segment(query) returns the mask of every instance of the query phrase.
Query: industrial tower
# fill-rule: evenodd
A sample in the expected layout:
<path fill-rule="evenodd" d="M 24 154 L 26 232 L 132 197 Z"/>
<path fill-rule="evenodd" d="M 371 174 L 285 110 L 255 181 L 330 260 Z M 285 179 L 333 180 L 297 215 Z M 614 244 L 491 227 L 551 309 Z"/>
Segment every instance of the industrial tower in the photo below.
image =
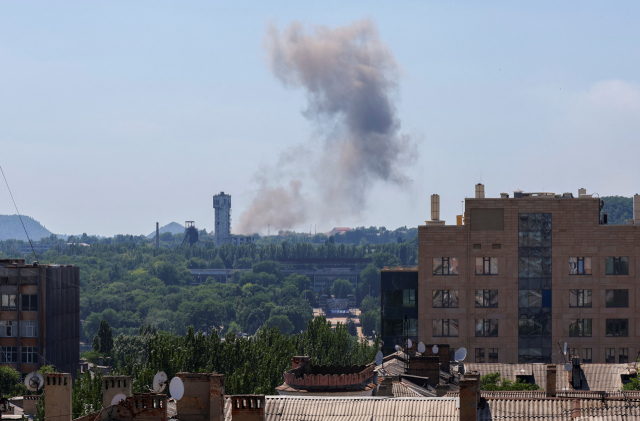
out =
<path fill-rule="evenodd" d="M 231 196 L 222 192 L 219 194 L 213 196 L 213 206 L 215 210 L 215 245 L 218 246 L 231 242 Z"/>

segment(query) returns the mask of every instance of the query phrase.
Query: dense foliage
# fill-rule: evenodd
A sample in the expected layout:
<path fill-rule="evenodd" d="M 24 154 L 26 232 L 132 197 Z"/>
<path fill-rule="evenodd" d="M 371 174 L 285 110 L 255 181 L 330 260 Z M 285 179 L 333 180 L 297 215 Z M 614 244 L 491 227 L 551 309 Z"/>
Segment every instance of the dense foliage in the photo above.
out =
<path fill-rule="evenodd" d="M 615 225 L 624 225 L 628 219 L 633 219 L 633 198 L 629 198 L 620 196 L 608 196 L 600 198 L 606 203 L 602 211 L 608 213 L 608 224 Z"/>
<path fill-rule="evenodd" d="M 531 384 L 520 379 L 519 378 L 514 382 L 505 378 L 500 378 L 500 372 L 496 372 L 481 376 L 480 382 L 481 390 L 490 391 L 511 391 L 534 390 L 538 390 L 541 388 L 536 384 Z"/>

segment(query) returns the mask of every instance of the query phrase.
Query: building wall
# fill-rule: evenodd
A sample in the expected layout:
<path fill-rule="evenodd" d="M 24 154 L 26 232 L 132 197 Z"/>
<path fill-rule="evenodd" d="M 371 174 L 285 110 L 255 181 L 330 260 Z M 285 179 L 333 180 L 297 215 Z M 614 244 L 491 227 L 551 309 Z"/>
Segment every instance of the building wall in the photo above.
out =
<path fill-rule="evenodd" d="M 617 363 L 621 347 L 628 349 L 629 361 L 633 361 L 640 350 L 640 316 L 637 311 L 640 307 L 640 295 L 638 266 L 640 262 L 640 226 L 633 225 L 617 226 L 599 225 L 599 201 L 594 198 L 525 198 L 467 199 L 465 203 L 465 226 L 428 225 L 419 227 L 419 340 L 426 343 L 447 342 L 454 348 L 466 347 L 468 351 L 467 361 L 474 362 L 476 348 L 483 349 L 487 363 L 489 348 L 498 348 L 498 362 L 515 363 L 519 361 L 519 317 L 522 312 L 518 302 L 519 281 L 519 213 L 551 213 L 551 337 L 548 357 L 556 364 L 562 361 L 557 342 L 567 342 L 569 349 L 575 349 L 583 359 L 587 348 L 592 350 L 592 363 L 604 363 L 606 348 L 614 348 Z M 503 209 L 503 230 L 492 226 L 493 230 L 475 229 L 472 216 L 475 209 Z M 432 290 L 457 289 L 459 304 L 457 308 L 433 308 Z M 433 319 L 459 319 L 459 337 L 433 337 Z M 459 268 L 458 276 L 433 275 L 433 257 L 457 257 Z M 629 289 L 629 308 L 606 308 L 604 292 L 608 289 Z M 614 256 L 629 256 L 629 275 L 605 275 L 605 258 Z M 475 308 L 475 290 L 498 289 L 498 308 Z M 589 288 L 592 292 L 592 308 L 569 308 L 570 290 Z M 606 322 L 608 318 L 628 318 L 629 337 L 606 337 Z M 592 337 L 569 337 L 569 321 L 580 318 L 592 319 Z M 569 257 L 592 257 L 592 275 L 569 275 Z M 498 275 L 475 275 L 475 257 L 498 257 Z M 475 331 L 477 319 L 498 319 L 498 337 L 477 337 Z M 485 216 L 476 212 L 478 221 Z"/>
<path fill-rule="evenodd" d="M 419 313 L 418 308 L 419 301 L 418 280 L 418 272 L 414 270 L 385 270 L 381 270 L 381 338 L 384 343 L 382 350 L 385 356 L 395 352 L 395 345 L 403 346 L 404 341 L 403 334 L 407 333 L 407 338 L 416 341 L 418 336 L 415 328 Z M 407 315 L 407 322 L 403 320 Z"/>
<path fill-rule="evenodd" d="M 214 233 L 215 243 L 217 246 L 231 242 L 231 196 L 221 192 L 220 194 L 213 196 L 213 206 L 215 210 L 215 226 Z"/>

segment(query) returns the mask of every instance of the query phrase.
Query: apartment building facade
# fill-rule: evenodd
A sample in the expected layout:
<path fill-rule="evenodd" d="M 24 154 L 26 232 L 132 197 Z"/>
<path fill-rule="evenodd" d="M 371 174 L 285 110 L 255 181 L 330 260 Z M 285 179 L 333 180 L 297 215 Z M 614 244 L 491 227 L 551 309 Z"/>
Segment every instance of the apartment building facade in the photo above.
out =
<path fill-rule="evenodd" d="M 13 367 L 24 375 L 44 365 L 54 365 L 59 372 L 73 373 L 74 378 L 79 365 L 79 268 L 71 265 L 29 265 L 22 259 L 0 260 L 0 364 Z"/>
<path fill-rule="evenodd" d="M 465 199 L 464 220 L 455 225 L 447 225 L 439 219 L 439 197 L 432 195 L 432 219 L 419 228 L 419 251 L 418 338 L 425 343 L 448 342 L 453 349 L 464 347 L 468 350 L 467 362 L 504 363 L 564 363 L 563 347 L 566 341 L 569 354 L 581 357 L 584 363 L 623 363 L 635 361 L 640 351 L 640 195 L 634 198 L 634 218 L 625 225 L 606 225 L 601 201 L 581 188 L 576 198 L 570 193 L 516 193 L 514 198 L 503 192 L 500 198 L 484 198 L 484 186 L 477 185 L 475 198 Z"/>

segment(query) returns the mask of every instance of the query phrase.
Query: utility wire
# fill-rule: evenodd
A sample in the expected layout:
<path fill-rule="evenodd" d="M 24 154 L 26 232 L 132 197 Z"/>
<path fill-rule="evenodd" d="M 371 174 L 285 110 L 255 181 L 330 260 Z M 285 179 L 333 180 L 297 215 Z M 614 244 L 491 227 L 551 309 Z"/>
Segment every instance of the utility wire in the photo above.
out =
<path fill-rule="evenodd" d="M 16 204 L 11 191 L 7 180 L 3 170 L 1 166 L 0 167 L 0 172 L 2 172 L 3 177 L 6 184 L 15 208 L 20 220 L 31 247 L 37 263 L 39 264 L 39 261 L 31 240 L 28 234 L 19 211 Z"/>

